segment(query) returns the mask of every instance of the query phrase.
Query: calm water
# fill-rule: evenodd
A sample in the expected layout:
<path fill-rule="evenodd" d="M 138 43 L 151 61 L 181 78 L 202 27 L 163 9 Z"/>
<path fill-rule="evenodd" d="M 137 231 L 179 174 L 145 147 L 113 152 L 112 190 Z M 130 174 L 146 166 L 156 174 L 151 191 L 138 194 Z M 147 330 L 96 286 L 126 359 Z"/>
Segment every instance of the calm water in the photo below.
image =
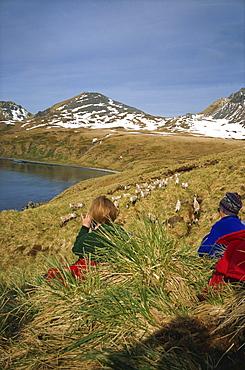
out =
<path fill-rule="evenodd" d="M 36 203 L 42 203 L 50 200 L 69 187 L 83 180 L 107 175 L 111 172 L 95 170 L 84 168 L 34 163 L 17 161 L 4 159 L 0 159 L 0 211 L 14 209 L 21 211 L 23 206 L 27 205 L 29 201 Z"/>

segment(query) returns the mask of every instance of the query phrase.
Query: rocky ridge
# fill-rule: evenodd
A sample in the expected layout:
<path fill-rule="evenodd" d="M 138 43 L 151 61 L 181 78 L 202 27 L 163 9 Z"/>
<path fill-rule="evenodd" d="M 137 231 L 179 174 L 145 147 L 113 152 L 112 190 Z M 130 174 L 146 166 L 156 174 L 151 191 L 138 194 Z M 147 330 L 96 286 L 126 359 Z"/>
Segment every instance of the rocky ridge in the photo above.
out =
<path fill-rule="evenodd" d="M 26 119 L 32 115 L 32 114 L 25 109 L 20 105 L 18 105 L 15 103 L 11 101 L 0 101 L 0 122 L 3 122 L 9 124 L 13 124 L 17 121 L 22 121 Z"/>
<path fill-rule="evenodd" d="M 200 113 L 194 114 L 189 113 L 182 116 L 174 117 L 159 117 L 150 115 L 138 109 L 113 100 L 99 93 L 86 92 L 65 101 L 56 104 L 49 108 L 34 115 L 32 115 L 20 106 L 9 105 L 8 110 L 3 108 L 4 103 L 15 104 L 11 102 L 1 102 L 0 110 L 0 114 L 5 115 L 5 119 L 2 122 L 14 124 L 14 120 L 23 122 L 22 129 L 27 130 L 43 127 L 48 128 L 56 127 L 65 128 L 111 129 L 138 130 L 146 130 L 161 133 L 187 133 L 193 135 L 202 135 L 212 137 L 217 137 L 239 139 L 245 139 L 245 87 L 225 98 L 220 98 Z M 21 113 L 21 107 L 23 110 L 22 115 L 17 113 L 17 106 Z M 12 119 L 8 121 L 6 111 Z M 13 112 L 10 110 L 13 106 Z"/>

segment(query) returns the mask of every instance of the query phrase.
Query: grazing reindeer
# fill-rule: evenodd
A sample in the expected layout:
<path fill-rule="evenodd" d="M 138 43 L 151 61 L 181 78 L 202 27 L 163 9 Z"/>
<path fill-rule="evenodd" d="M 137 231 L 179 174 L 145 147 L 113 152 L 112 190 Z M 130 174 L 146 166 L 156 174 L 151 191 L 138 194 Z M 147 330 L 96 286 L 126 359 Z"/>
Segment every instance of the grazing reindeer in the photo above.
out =
<path fill-rule="evenodd" d="M 76 218 L 77 216 L 77 214 L 75 213 L 70 213 L 70 214 L 63 216 L 60 217 L 61 221 L 60 223 L 60 227 L 64 226 L 66 223 L 72 219 Z"/>
<path fill-rule="evenodd" d="M 178 199 L 176 204 L 175 211 L 176 213 L 180 211 L 181 205 L 181 203 L 179 199 Z"/>
<path fill-rule="evenodd" d="M 119 204 L 117 200 L 116 200 L 113 202 L 115 206 L 119 211 Z"/>
<path fill-rule="evenodd" d="M 132 205 L 136 205 L 135 204 L 138 199 L 138 196 L 136 195 L 134 195 L 130 197 L 129 201 L 126 205 L 126 208 L 129 208 L 131 202 Z"/>
<path fill-rule="evenodd" d="M 197 202 L 197 197 L 196 193 L 194 197 L 193 204 L 194 214 L 199 213 L 200 209 L 200 205 L 198 201 Z"/>
<path fill-rule="evenodd" d="M 193 209 L 192 222 L 193 224 L 197 224 L 199 220 L 200 216 L 200 204 L 197 199 L 197 195 L 195 194 L 193 201 Z"/>
<path fill-rule="evenodd" d="M 136 187 L 141 190 L 143 188 L 144 188 L 148 187 L 148 183 L 146 182 L 142 183 L 139 183 L 141 184 L 137 183 L 135 185 Z"/>
<path fill-rule="evenodd" d="M 152 185 L 157 186 L 159 186 L 161 180 L 159 179 L 158 179 L 154 181 Z"/>
<path fill-rule="evenodd" d="M 183 181 L 181 185 L 183 189 L 187 189 L 188 187 L 188 182 L 184 183 Z"/>
<path fill-rule="evenodd" d="M 168 178 L 160 180 L 159 187 L 160 188 L 166 187 L 168 184 Z"/>
<path fill-rule="evenodd" d="M 148 189 L 149 190 L 155 190 L 157 186 L 153 184 L 149 184 Z"/>
<path fill-rule="evenodd" d="M 135 204 L 138 199 L 138 197 L 136 194 L 135 196 L 131 196 L 130 198 L 130 202 L 133 204 Z"/>
<path fill-rule="evenodd" d="M 112 199 L 113 202 L 122 198 L 122 196 L 120 195 L 118 196 L 113 196 Z"/>
<path fill-rule="evenodd" d="M 144 198 L 151 194 L 151 190 L 149 189 L 145 189 L 147 190 L 141 190 L 140 194 L 141 198 Z"/>
<path fill-rule="evenodd" d="M 84 203 L 70 203 L 69 205 L 70 209 L 75 209 L 82 208 L 84 205 Z"/>
<path fill-rule="evenodd" d="M 175 174 L 175 185 L 178 185 L 179 183 L 179 175 L 177 174 Z"/>

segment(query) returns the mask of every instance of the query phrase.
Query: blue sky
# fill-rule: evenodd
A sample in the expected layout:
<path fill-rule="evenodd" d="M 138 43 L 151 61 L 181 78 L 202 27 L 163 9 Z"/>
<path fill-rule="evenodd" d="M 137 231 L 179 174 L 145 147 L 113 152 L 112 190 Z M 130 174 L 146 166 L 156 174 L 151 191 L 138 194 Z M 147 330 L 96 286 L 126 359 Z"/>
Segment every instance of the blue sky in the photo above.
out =
<path fill-rule="evenodd" d="M 0 0 L 0 100 L 11 100 L 33 113 L 46 109 L 56 103 L 73 97 L 86 91 L 101 93 L 113 99 L 137 108 L 153 115 L 166 116 L 176 116 L 188 113 L 198 113 L 220 97 L 225 97 L 245 86 L 244 75 L 245 64 L 244 41 L 244 22 L 245 2 L 240 0 L 8 0 Z"/>

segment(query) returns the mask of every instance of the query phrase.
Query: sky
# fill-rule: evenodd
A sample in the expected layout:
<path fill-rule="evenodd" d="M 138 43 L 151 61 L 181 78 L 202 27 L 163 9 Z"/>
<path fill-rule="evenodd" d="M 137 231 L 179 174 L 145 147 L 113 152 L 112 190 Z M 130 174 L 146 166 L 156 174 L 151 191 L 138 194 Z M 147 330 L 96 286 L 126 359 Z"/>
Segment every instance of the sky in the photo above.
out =
<path fill-rule="evenodd" d="M 200 112 L 220 97 L 227 97 L 245 86 L 245 0 L 8 0 L 0 0 L 0 100 L 11 101 L 19 104 L 33 114 L 46 109 L 57 103 L 85 92 L 98 92 L 112 99 L 137 108 L 149 114 L 165 117 L 170 117 Z"/>

